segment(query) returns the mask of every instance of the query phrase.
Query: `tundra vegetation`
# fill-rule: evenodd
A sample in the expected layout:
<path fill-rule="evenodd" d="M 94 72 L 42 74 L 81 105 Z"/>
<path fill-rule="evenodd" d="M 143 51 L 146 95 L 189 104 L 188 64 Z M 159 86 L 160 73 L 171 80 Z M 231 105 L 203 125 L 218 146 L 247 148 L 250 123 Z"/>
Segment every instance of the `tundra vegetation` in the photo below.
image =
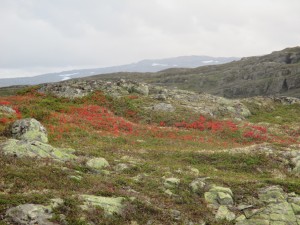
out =
<path fill-rule="evenodd" d="M 240 100 L 239 105 L 249 109 L 249 114 L 237 117 L 231 106 L 226 105 L 228 113 L 204 113 L 189 106 L 189 101 L 180 104 L 169 96 L 153 95 L 143 92 L 139 89 L 117 96 L 102 90 L 92 91 L 77 98 L 62 97 L 51 91 L 41 91 L 41 86 L 11 89 L 1 92 L 0 101 L 0 212 L 1 224 L 29 224 L 33 221 L 39 224 L 70 224 L 74 225 L 97 224 L 293 224 L 300 224 L 300 137 L 300 101 L 259 97 Z M 43 132 L 23 139 L 14 135 L 14 128 L 23 135 L 30 131 L 35 132 Z M 32 121 L 40 122 L 41 126 L 35 130 Z M 33 220 L 20 218 L 31 214 Z M 40 139 L 43 134 L 47 135 L 47 139 Z"/>

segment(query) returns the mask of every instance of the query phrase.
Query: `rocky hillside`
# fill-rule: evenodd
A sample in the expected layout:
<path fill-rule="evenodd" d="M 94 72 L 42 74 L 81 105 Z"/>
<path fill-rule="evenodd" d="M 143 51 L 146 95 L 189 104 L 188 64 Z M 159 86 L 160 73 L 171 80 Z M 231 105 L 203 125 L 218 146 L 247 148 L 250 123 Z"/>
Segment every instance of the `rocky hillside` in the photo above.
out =
<path fill-rule="evenodd" d="M 240 60 L 220 65 L 216 65 L 200 67 L 193 69 L 170 69 L 156 73 L 136 73 L 132 74 L 128 73 L 111 74 L 102 76 L 94 76 L 90 79 L 106 78 L 108 79 L 131 78 L 162 86 L 175 87 L 182 89 L 208 93 L 229 98 L 236 98 L 256 96 L 263 95 L 261 96 L 274 95 L 300 97 L 300 46 L 293 48 L 288 48 L 281 51 L 274 52 L 268 55 L 262 56 L 244 58 Z"/>
<path fill-rule="evenodd" d="M 154 225 L 158 224 L 217 225 L 254 225 L 300 225 L 300 100 L 292 97 L 258 97 L 232 100 L 213 95 L 183 90 L 164 88 L 156 85 L 121 79 L 122 80 L 74 80 L 19 89 L 15 87 L 10 91 L 5 90 L 6 96 L 0 96 L 0 225 L 31 225 L 35 224 L 48 225 L 94 225 L 103 224 Z"/>

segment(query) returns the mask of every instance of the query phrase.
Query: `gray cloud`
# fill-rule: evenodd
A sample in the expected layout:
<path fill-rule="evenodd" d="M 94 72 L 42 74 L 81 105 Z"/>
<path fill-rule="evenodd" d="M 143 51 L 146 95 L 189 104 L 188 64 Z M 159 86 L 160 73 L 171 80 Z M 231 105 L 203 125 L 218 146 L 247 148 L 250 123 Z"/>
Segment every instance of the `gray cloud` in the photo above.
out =
<path fill-rule="evenodd" d="M 1 0 L 0 13 L 0 77 L 43 73 L 49 71 L 74 68 L 83 68 L 115 65 L 132 62 L 147 58 L 159 58 L 183 55 L 244 56 L 265 54 L 275 50 L 279 50 L 286 47 L 299 45 L 300 0 L 255 0 L 249 1 L 231 0 L 110 0 Z"/>

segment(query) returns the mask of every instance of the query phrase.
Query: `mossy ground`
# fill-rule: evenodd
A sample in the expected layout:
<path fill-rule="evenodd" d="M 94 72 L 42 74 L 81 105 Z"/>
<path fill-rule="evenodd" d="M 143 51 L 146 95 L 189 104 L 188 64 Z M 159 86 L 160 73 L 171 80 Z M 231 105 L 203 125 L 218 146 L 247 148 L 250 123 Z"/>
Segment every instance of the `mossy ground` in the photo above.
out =
<path fill-rule="evenodd" d="M 130 224 L 133 220 L 145 225 L 150 219 L 156 224 L 172 224 L 176 222 L 170 217 L 169 209 L 175 209 L 181 211 L 183 217 L 195 222 L 204 220 L 209 224 L 231 224 L 228 222 L 214 222 L 212 213 L 207 207 L 202 195 L 195 194 L 190 191 L 189 184 L 192 180 L 198 177 L 210 177 L 209 182 L 230 187 L 234 194 L 236 202 L 242 201 L 246 196 L 252 196 L 258 188 L 272 184 L 280 184 L 286 191 L 300 193 L 300 180 L 289 174 L 287 167 L 276 158 L 259 153 L 247 154 L 222 150 L 238 147 L 245 147 L 256 142 L 246 142 L 236 141 L 237 138 L 208 131 L 201 131 L 190 129 L 180 129 L 172 127 L 160 127 L 159 123 L 163 121 L 170 125 L 182 118 L 186 120 L 192 117 L 189 112 L 181 113 L 160 114 L 147 112 L 142 108 L 154 100 L 137 97 L 126 97 L 114 100 L 101 94 L 88 96 L 82 99 L 72 100 L 59 98 L 49 95 L 40 95 L 31 88 L 16 95 L 1 98 L 18 107 L 23 117 L 33 117 L 37 119 L 48 129 L 50 143 L 57 147 L 70 147 L 75 149 L 78 157 L 105 157 L 110 164 L 110 175 L 92 173 L 85 165 L 84 161 L 76 163 L 56 163 L 50 160 L 33 160 L 29 158 L 17 158 L 1 155 L 0 160 L 0 215 L 4 215 L 7 208 L 25 203 L 36 203 L 47 204 L 51 198 L 60 197 L 65 200 L 65 204 L 56 210 L 56 215 L 62 214 L 66 215 L 66 220 L 71 224 L 87 224 L 82 218 L 83 216 L 96 224 Z M 84 124 L 74 127 L 66 121 L 57 120 L 53 115 L 72 115 L 74 107 L 82 107 L 88 103 L 105 107 L 117 116 L 112 119 L 123 118 L 129 123 L 133 123 L 139 132 L 133 133 L 120 132 L 116 133 Z M 90 194 L 102 196 L 127 197 L 137 197 L 134 201 L 129 203 L 122 215 L 112 218 L 104 217 L 102 212 L 99 208 L 89 212 L 84 212 L 79 208 L 80 202 L 76 196 L 80 194 Z M 292 123 L 291 114 L 297 116 L 299 112 L 298 106 L 286 107 L 277 106 L 272 112 L 259 112 L 250 118 L 250 122 L 274 122 L 273 118 L 277 115 L 283 118 L 279 123 L 288 125 Z M 162 176 L 180 178 L 181 182 L 178 188 L 173 192 L 178 197 L 170 197 L 164 193 Z M 121 172 L 116 172 L 113 168 L 119 163 L 127 163 L 131 167 Z M 71 179 L 69 175 L 82 175 L 82 180 Z M 1 123 L 0 131 L 4 131 L 9 124 Z M 192 173 L 191 167 L 199 170 L 199 174 Z M 64 129 L 61 135 L 59 129 L 64 126 L 69 129 Z M 276 171 L 280 171 L 283 178 L 277 176 Z M 3 134 L 0 141 L 4 142 L 6 138 Z M 156 137 L 156 133 L 167 134 Z M 196 137 L 199 139 L 189 138 L 185 137 Z M 138 175 L 143 178 L 137 180 Z"/>

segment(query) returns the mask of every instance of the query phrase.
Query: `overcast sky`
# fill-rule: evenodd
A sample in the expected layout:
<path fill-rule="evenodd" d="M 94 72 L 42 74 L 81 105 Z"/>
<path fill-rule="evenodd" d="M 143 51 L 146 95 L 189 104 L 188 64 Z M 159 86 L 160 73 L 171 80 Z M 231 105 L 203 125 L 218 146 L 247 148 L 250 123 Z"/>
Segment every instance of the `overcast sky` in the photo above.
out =
<path fill-rule="evenodd" d="M 266 54 L 276 50 L 299 45 L 300 39 L 300 0 L 136 0 L 0 0 L 0 77 L 26 76 L 71 69 L 100 67 L 131 63 L 142 59 L 172 57 L 184 55 L 235 56 L 241 57 L 245 56 Z"/>

